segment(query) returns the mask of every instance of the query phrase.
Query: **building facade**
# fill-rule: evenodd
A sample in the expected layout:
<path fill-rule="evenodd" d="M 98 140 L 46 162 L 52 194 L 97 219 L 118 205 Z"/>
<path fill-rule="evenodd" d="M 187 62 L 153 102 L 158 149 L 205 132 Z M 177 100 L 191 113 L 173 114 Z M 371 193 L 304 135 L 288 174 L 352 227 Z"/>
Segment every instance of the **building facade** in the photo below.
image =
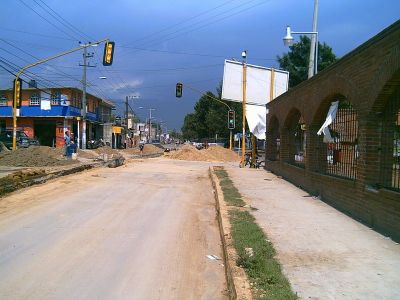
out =
<path fill-rule="evenodd" d="M 64 145 L 64 134 L 67 130 L 71 132 L 75 140 L 80 142 L 82 135 L 82 91 L 76 88 L 64 87 L 66 88 L 43 88 L 30 87 L 22 90 L 22 101 L 21 106 L 17 114 L 17 130 L 23 131 L 30 137 L 34 137 L 38 139 L 41 145 L 60 147 Z M 102 138 L 111 143 L 111 127 L 110 123 L 113 104 L 108 101 L 87 93 L 86 118 L 87 123 L 86 130 L 87 140 Z M 13 128 L 13 90 L 0 90 L 0 130 L 9 130 Z"/>
<path fill-rule="evenodd" d="M 266 169 L 276 173 L 320 198 L 331 205 L 395 239 L 400 241 L 400 20 L 342 58 L 335 64 L 268 103 L 266 153 Z M 330 114 L 332 122 L 325 130 L 325 134 L 319 134 L 327 120 Z"/>

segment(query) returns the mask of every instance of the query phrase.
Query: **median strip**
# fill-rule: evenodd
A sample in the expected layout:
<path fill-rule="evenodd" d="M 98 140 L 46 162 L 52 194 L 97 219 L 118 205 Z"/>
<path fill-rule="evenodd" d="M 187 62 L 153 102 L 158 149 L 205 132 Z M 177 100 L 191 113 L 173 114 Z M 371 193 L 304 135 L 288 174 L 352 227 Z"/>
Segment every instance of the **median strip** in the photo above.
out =
<path fill-rule="evenodd" d="M 225 217 L 229 223 L 222 227 L 223 245 L 227 247 L 227 263 L 232 262 L 236 265 L 228 267 L 233 270 L 238 267 L 244 269 L 246 273 L 251 291 L 253 299 L 297 299 L 297 297 L 292 291 L 289 283 L 283 274 L 279 262 L 274 258 L 276 253 L 272 245 L 269 241 L 260 227 L 256 223 L 254 218 L 248 210 L 244 208 L 245 202 L 240 193 L 234 185 L 226 171 L 221 167 L 214 167 L 213 170 L 217 178 L 215 186 L 218 194 L 218 185 L 222 195 L 217 195 L 217 209 L 219 209 L 219 214 Z M 238 286 L 243 287 L 243 282 L 236 282 L 234 274 L 233 279 L 238 298 L 240 299 L 240 292 Z M 220 222 L 224 223 L 223 217 Z"/>

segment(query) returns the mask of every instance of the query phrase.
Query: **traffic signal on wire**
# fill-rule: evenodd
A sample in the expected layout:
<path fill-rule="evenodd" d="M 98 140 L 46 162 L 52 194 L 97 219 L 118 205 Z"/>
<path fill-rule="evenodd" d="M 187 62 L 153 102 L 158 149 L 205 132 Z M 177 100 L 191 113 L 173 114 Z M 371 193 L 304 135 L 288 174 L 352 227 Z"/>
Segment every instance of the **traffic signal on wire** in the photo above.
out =
<path fill-rule="evenodd" d="M 233 110 L 229 110 L 228 113 L 228 129 L 234 129 L 235 127 L 235 111 Z"/>
<path fill-rule="evenodd" d="M 183 85 L 182 83 L 177 83 L 176 86 L 176 96 L 177 98 L 181 98 L 182 97 Z"/>
<path fill-rule="evenodd" d="M 103 59 L 103 64 L 104 66 L 108 66 L 112 65 L 113 59 L 114 50 L 115 46 L 115 42 L 107 42 L 105 43 Z"/>
<path fill-rule="evenodd" d="M 14 80 L 14 107 L 19 108 L 21 107 L 22 95 L 22 80 L 19 78 L 18 80 Z"/>

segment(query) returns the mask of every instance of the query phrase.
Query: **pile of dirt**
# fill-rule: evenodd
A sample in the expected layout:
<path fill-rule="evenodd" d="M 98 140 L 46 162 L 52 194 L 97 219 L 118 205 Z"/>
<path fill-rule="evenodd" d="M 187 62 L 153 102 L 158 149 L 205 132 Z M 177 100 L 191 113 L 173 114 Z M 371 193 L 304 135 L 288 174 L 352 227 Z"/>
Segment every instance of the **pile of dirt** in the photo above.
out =
<path fill-rule="evenodd" d="M 111 156 L 115 157 L 121 157 L 121 155 L 117 149 L 113 149 L 112 147 L 108 146 L 104 146 L 91 150 L 93 151 L 99 155 L 107 154 L 110 158 Z"/>
<path fill-rule="evenodd" d="M 207 149 L 198 150 L 194 146 L 190 145 L 184 145 L 181 149 L 171 154 L 167 157 L 174 159 L 184 160 L 199 161 L 235 161 L 239 160 L 238 156 L 232 151 L 219 146 L 211 147 Z"/>
<path fill-rule="evenodd" d="M 28 148 L 20 148 L 14 151 L 6 152 L 0 152 L 0 165 L 4 166 L 27 167 L 35 167 L 58 166 L 75 164 L 78 162 L 73 160 L 67 159 L 63 156 L 63 148 L 53 148 L 45 146 L 31 146 Z"/>
<path fill-rule="evenodd" d="M 224 148 L 220 146 L 213 146 L 201 151 L 207 152 L 207 154 L 213 157 L 218 161 L 230 162 L 235 161 L 240 161 L 240 156 L 239 158 L 238 154 L 233 151 L 226 148 Z"/>
<path fill-rule="evenodd" d="M 164 149 L 161 148 L 151 144 L 145 144 L 143 150 L 143 154 L 147 155 L 152 154 L 159 154 L 164 152 Z M 126 154 L 130 154 L 137 155 L 141 154 L 139 147 L 136 147 L 132 148 L 128 148 L 120 151 Z"/>
<path fill-rule="evenodd" d="M 79 158 L 94 159 L 98 157 L 99 156 L 97 152 L 95 152 L 92 150 L 88 149 L 82 150 L 83 149 L 78 149 L 77 152 L 78 159 Z"/>

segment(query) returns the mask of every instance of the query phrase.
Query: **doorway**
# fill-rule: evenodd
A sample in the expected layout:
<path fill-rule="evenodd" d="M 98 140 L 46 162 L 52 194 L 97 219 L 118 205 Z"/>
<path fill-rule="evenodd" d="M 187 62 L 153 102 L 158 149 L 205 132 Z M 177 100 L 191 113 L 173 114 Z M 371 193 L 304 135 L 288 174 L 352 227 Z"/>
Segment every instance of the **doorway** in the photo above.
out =
<path fill-rule="evenodd" d="M 56 121 L 50 120 L 35 120 L 34 123 L 34 133 L 36 137 L 39 141 L 40 145 L 54 147 L 56 143 Z"/>

